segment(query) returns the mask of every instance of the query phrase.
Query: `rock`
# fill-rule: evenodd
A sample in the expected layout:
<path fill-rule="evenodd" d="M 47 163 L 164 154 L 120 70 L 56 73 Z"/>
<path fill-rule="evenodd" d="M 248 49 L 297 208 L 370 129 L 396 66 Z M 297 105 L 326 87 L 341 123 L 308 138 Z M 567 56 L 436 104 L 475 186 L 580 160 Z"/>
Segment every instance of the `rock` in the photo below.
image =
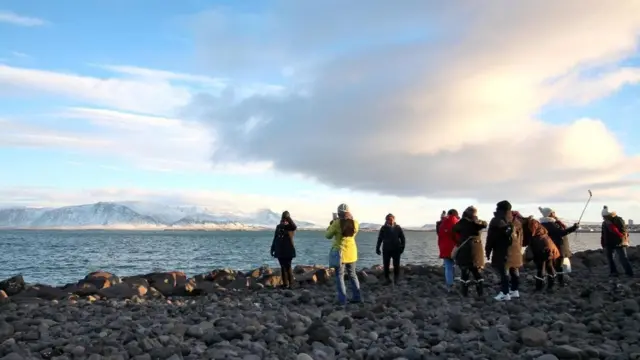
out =
<path fill-rule="evenodd" d="M 547 333 L 539 329 L 531 327 L 527 327 L 527 328 L 520 330 L 520 338 L 523 344 L 530 347 L 539 347 L 544 345 L 548 339 Z"/>
<path fill-rule="evenodd" d="M 187 281 L 187 277 L 185 273 L 176 271 L 172 271 L 170 272 L 157 272 L 144 275 L 144 278 L 148 281 L 149 285 L 165 296 L 182 296 L 187 295 L 185 288 L 185 284 Z"/>
<path fill-rule="evenodd" d="M 547 354 L 540 356 L 534 359 L 537 360 L 560 360 L 554 355 L 550 354 Z"/>
<path fill-rule="evenodd" d="M 121 282 L 119 278 L 115 275 L 111 273 L 102 271 L 97 271 L 89 274 L 85 276 L 86 277 L 77 284 L 81 286 L 82 284 L 87 283 L 94 285 L 97 289 L 101 289 L 109 287 L 113 285 Z"/>
<path fill-rule="evenodd" d="M 312 269 L 302 274 L 295 276 L 295 281 L 296 281 L 300 284 L 316 284 L 317 282 L 316 270 Z"/>
<path fill-rule="evenodd" d="M 260 283 L 267 287 L 276 287 L 282 284 L 282 280 L 280 276 L 273 274 L 272 275 L 268 275 L 263 277 L 259 279 L 259 283 Z"/>
<path fill-rule="evenodd" d="M 4 300 L 9 298 L 9 297 L 4 290 L 0 290 L 0 300 Z"/>
<path fill-rule="evenodd" d="M 469 329 L 471 325 L 468 315 L 464 315 L 457 313 L 450 316 L 448 325 L 449 329 L 459 333 L 463 332 Z"/>
<path fill-rule="evenodd" d="M 624 299 L 621 304 L 623 309 L 624 313 L 629 316 L 634 314 L 640 312 L 640 307 L 635 299 Z"/>
<path fill-rule="evenodd" d="M 23 275 L 17 275 L 2 281 L 0 281 L 0 290 L 4 291 L 5 294 L 10 297 L 15 295 L 19 293 L 24 290 L 26 285 L 22 276 Z"/>
<path fill-rule="evenodd" d="M 14 298 L 38 298 L 48 300 L 58 300 L 65 299 L 68 295 L 68 293 L 58 288 L 47 285 L 37 284 L 35 285 L 26 286 L 25 290 L 14 296 Z"/>
<path fill-rule="evenodd" d="M 560 345 L 562 346 L 557 346 L 550 349 L 551 353 L 556 356 L 560 359 L 582 359 L 584 355 L 586 355 L 585 351 L 575 347 L 568 345 Z"/>
<path fill-rule="evenodd" d="M 301 353 L 296 356 L 296 360 L 314 360 L 311 356 L 305 353 Z"/>
<path fill-rule="evenodd" d="M 0 342 L 2 342 L 13 336 L 14 332 L 14 327 L 10 324 L 4 321 L 0 321 Z"/>
<path fill-rule="evenodd" d="M 308 342 L 312 343 L 315 341 L 326 344 L 328 344 L 330 339 L 335 336 L 334 332 L 326 326 L 322 320 L 317 319 L 310 325 L 306 331 L 306 333 L 309 337 Z"/>
<path fill-rule="evenodd" d="M 123 282 L 123 283 L 116 284 L 98 291 L 98 295 L 102 297 L 108 298 L 123 299 L 129 299 L 135 296 L 142 297 L 146 295 L 148 291 L 148 289 L 142 285 L 132 284 Z"/>
<path fill-rule="evenodd" d="M 25 359 L 24 357 L 19 354 L 15 352 L 13 352 L 1 358 L 0 359 L 1 360 L 21 360 Z"/>

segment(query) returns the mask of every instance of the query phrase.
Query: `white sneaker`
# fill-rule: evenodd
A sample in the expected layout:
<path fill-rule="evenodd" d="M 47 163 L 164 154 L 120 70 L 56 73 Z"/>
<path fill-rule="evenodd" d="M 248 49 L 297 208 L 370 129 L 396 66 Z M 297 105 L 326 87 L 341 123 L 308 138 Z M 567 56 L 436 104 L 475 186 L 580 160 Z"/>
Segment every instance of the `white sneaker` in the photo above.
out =
<path fill-rule="evenodd" d="M 496 296 L 494 298 L 495 300 L 500 301 L 507 301 L 511 300 L 511 298 L 509 294 L 505 294 L 501 292 Z"/>
<path fill-rule="evenodd" d="M 519 291 L 515 290 L 517 291 L 510 291 L 509 293 L 509 297 L 512 298 L 520 298 Z"/>

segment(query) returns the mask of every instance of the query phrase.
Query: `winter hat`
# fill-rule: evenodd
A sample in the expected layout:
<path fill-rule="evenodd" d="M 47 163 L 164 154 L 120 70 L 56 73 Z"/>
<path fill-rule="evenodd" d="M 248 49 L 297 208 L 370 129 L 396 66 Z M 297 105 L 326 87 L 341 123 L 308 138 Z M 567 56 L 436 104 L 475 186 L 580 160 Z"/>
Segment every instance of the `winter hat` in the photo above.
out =
<path fill-rule="evenodd" d="M 395 219 L 395 216 L 391 213 L 390 213 L 386 215 L 385 219 Z"/>
<path fill-rule="evenodd" d="M 512 205 L 506 200 L 505 200 L 498 202 L 496 205 L 496 210 L 499 211 L 511 211 L 512 207 Z"/>
<path fill-rule="evenodd" d="M 475 212 L 476 214 L 477 210 L 474 206 L 470 206 L 466 208 L 463 213 L 463 216 L 470 217 L 472 217 Z"/>
<path fill-rule="evenodd" d="M 544 207 L 538 207 L 539 210 L 543 217 L 549 217 L 555 211 L 552 209 L 547 207 L 543 208 Z"/>
<path fill-rule="evenodd" d="M 281 219 L 284 219 L 282 220 L 290 218 L 290 213 L 288 211 L 284 211 L 282 214 Z"/>
<path fill-rule="evenodd" d="M 337 211 L 339 213 L 346 213 L 350 212 L 350 209 L 348 205 L 344 203 L 343 203 L 338 206 Z"/>
<path fill-rule="evenodd" d="M 615 211 L 609 211 L 609 209 L 607 205 L 603 206 L 602 215 L 603 217 L 610 216 L 614 216 L 616 215 Z"/>

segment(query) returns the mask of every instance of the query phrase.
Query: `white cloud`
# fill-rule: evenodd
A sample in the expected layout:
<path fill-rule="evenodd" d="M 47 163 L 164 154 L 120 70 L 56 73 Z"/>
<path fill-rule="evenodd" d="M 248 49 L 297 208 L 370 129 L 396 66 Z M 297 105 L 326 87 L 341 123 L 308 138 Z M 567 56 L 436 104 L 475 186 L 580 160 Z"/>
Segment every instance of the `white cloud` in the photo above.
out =
<path fill-rule="evenodd" d="M 349 204 L 356 218 L 364 222 L 382 223 L 386 214 L 390 212 L 394 214 L 400 223 L 406 226 L 421 226 L 425 224 L 433 224 L 439 217 L 440 211 L 455 208 L 460 212 L 473 201 L 466 199 L 461 199 L 444 201 L 421 199 L 402 199 L 394 197 L 373 196 L 369 194 L 345 192 L 324 188 L 314 190 L 313 193 L 293 191 L 286 194 L 266 196 L 244 192 L 243 193 L 194 189 L 94 188 L 68 190 L 51 187 L 22 187 L 4 188 L 0 189 L 0 206 L 22 206 L 53 207 L 93 203 L 100 201 L 144 201 L 168 205 L 186 205 L 205 206 L 210 209 L 221 211 L 251 211 L 263 208 L 268 208 L 277 211 L 289 210 L 295 218 L 315 221 L 319 223 L 328 222 L 337 205 L 344 202 Z M 621 201 L 603 201 L 599 193 L 595 190 L 594 199 L 585 215 L 584 221 L 599 221 L 601 209 L 604 203 L 617 210 L 622 217 L 635 219 L 640 215 L 640 208 L 637 202 Z M 570 219 L 578 219 L 584 203 L 566 204 L 539 203 L 525 204 L 514 203 L 515 207 L 524 213 L 540 217 L 537 206 L 552 206 L 561 217 Z M 495 205 L 491 203 L 475 203 L 482 218 L 490 220 Z"/>
<path fill-rule="evenodd" d="M 107 109 L 72 107 L 51 115 L 52 126 L 30 125 L 27 119 L 4 120 L 0 134 L 0 146 L 23 147 L 57 148 L 109 156 L 125 161 L 142 169 L 156 171 L 177 171 L 210 172 L 250 174 L 268 171 L 271 167 L 269 163 L 262 163 L 242 165 L 234 164 L 212 165 L 209 160 L 213 138 L 205 127 L 198 123 L 191 123 L 178 119 L 121 112 Z M 59 130 L 64 123 L 63 128 L 80 129 L 84 130 Z M 76 126 L 81 122 L 91 126 Z"/>
<path fill-rule="evenodd" d="M 536 117 L 547 104 L 584 104 L 611 94 L 623 86 L 640 83 L 639 68 L 618 68 L 618 63 L 636 53 L 640 31 L 640 1 L 609 2 L 574 0 L 560 2 L 504 1 L 481 3 L 408 1 L 398 8 L 383 1 L 354 1 L 347 3 L 276 2 L 265 14 L 240 15 L 215 12 L 202 15 L 201 53 L 213 65 L 237 72 L 261 70 L 277 72 L 293 63 L 316 63 L 304 77 L 312 80 L 301 94 L 253 96 L 238 103 L 213 96 L 194 97 L 193 109 L 209 115 L 202 118 L 219 135 L 214 161 L 272 161 L 276 170 L 307 175 L 332 186 L 405 196 L 425 196 L 443 198 L 477 198 L 483 202 L 508 198 L 524 202 L 580 199 L 588 187 L 601 187 L 613 197 L 629 196 L 628 177 L 640 171 L 640 156 L 628 154 L 602 120 L 583 118 L 566 125 L 552 125 Z M 258 131 L 246 133 L 245 126 L 255 117 L 265 120 Z M 252 33 L 231 31 L 252 18 Z M 211 52 L 215 40 L 215 49 L 225 47 L 225 54 Z M 335 50 L 343 44 L 353 52 Z"/>
<path fill-rule="evenodd" d="M 6 23 L 14 25 L 29 27 L 40 26 L 45 25 L 47 22 L 41 19 L 33 17 L 22 16 L 10 11 L 0 10 L 0 23 Z"/>

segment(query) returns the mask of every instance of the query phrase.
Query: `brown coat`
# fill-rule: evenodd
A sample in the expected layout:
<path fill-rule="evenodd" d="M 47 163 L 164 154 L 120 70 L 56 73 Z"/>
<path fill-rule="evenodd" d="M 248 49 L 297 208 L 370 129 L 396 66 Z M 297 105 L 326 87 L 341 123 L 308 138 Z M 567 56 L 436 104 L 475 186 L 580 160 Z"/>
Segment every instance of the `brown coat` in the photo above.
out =
<path fill-rule="evenodd" d="M 485 252 L 487 256 L 492 255 L 491 259 L 491 263 L 493 267 L 500 271 L 511 268 L 519 268 L 523 266 L 522 252 L 523 236 L 523 229 L 522 224 L 518 221 L 514 221 L 513 217 L 510 211 L 508 212 L 495 212 L 494 217 L 489 224 L 485 248 Z"/>
<path fill-rule="evenodd" d="M 483 268 L 485 264 L 484 250 L 481 235 L 482 230 L 487 227 L 487 223 L 484 221 L 474 221 L 464 217 L 454 226 L 453 230 L 458 236 L 458 246 L 461 246 L 458 251 L 455 260 L 456 264 L 461 267 L 468 267 Z"/>
<path fill-rule="evenodd" d="M 556 260 L 562 255 L 549 235 L 545 227 L 538 221 L 531 217 L 530 217 L 523 220 L 524 236 L 524 245 L 530 247 L 533 254 L 534 261 L 539 261 Z"/>

